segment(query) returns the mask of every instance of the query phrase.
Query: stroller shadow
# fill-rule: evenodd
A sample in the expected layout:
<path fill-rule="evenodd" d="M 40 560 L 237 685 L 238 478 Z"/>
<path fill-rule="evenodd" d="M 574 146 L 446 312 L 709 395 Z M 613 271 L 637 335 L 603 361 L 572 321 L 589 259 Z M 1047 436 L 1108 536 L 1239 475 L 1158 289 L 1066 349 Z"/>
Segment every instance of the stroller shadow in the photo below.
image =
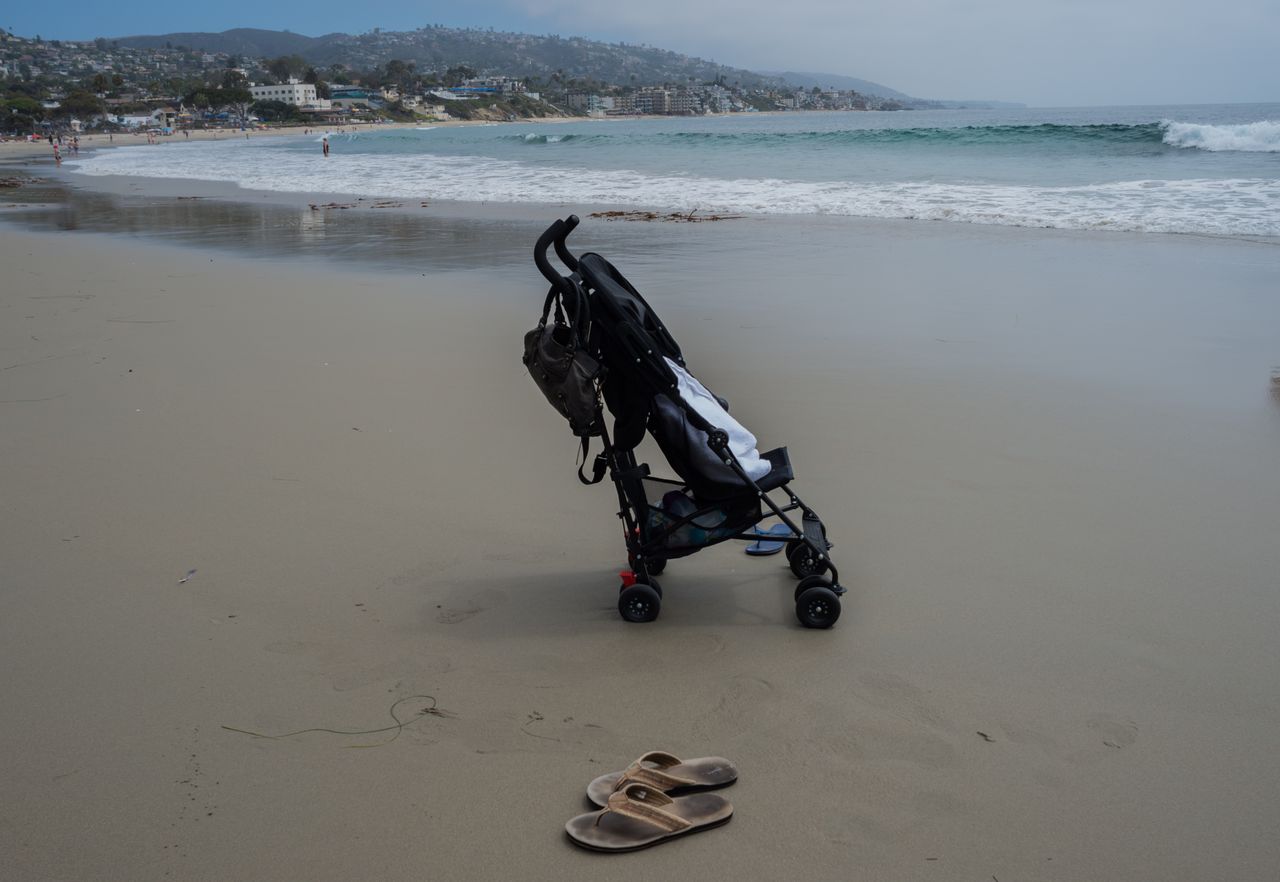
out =
<path fill-rule="evenodd" d="M 619 570 L 596 567 L 540 572 L 488 574 L 452 579 L 433 588 L 419 601 L 418 627 L 429 632 L 455 631 L 472 639 L 508 639 L 519 634 L 542 635 L 550 634 L 615 636 L 714 627 L 777 627 L 789 618 L 795 581 L 785 566 L 763 569 L 748 579 L 730 570 L 711 571 L 702 565 L 683 574 L 681 561 L 674 561 L 661 580 L 664 594 L 663 615 L 658 621 L 640 624 L 624 621 L 618 615 Z"/>

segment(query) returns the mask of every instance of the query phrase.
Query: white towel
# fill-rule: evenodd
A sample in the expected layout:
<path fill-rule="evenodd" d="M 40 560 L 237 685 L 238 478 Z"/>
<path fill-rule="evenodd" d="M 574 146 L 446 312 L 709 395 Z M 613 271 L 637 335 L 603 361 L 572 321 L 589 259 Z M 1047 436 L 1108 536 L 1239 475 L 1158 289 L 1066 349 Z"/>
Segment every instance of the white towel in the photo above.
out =
<path fill-rule="evenodd" d="M 757 482 L 772 470 L 771 464 L 760 457 L 755 436 L 728 413 L 719 403 L 713 394 L 685 369 L 670 359 L 663 357 L 677 378 L 679 396 L 692 408 L 712 425 L 728 433 L 730 449 L 748 475 Z"/>

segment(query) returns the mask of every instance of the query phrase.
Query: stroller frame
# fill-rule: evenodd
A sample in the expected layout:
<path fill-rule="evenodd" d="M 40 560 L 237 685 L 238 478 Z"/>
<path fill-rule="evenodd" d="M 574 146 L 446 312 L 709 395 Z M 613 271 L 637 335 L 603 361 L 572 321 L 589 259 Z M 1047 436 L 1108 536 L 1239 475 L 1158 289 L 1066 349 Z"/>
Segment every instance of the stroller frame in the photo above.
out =
<path fill-rule="evenodd" d="M 785 447 L 760 454 L 773 468 L 758 481 L 751 477 L 730 447 L 729 433 L 709 422 L 672 388 L 661 391 L 681 410 L 688 423 L 705 434 L 707 447 L 745 486 L 739 504 L 751 499 L 758 507 L 748 526 L 728 531 L 690 549 L 678 549 L 672 554 L 669 543 L 683 529 L 697 525 L 698 519 L 725 512 L 716 504 L 699 504 L 696 510 L 655 528 L 647 516 L 653 510 L 645 483 L 669 487 L 692 497 L 689 482 L 654 476 L 648 465 L 637 461 L 633 447 L 617 446 L 601 426 L 602 452 L 595 457 L 592 480 L 580 477 L 584 483 L 597 483 L 607 471 L 617 493 L 630 570 L 623 572 L 618 607 L 623 618 L 636 623 L 655 620 L 661 607 L 662 589 L 655 577 L 663 572 L 670 557 L 684 556 L 725 540 L 784 542 L 788 564 L 799 581 L 795 589 L 796 615 L 802 625 L 813 628 L 830 628 L 841 612 L 840 597 L 845 594 L 821 517 L 790 487 L 794 473 Z M 554 222 L 538 239 L 534 251 L 535 264 L 557 293 L 568 303 L 588 305 L 593 297 L 602 297 L 600 280 L 567 249 L 566 239 L 580 221 L 575 215 Z M 758 523 L 774 517 L 787 527 L 787 533 L 757 533 Z M 570 275 L 558 274 L 546 257 L 552 245 Z M 648 307 L 642 296 L 623 279 L 627 294 Z M 785 492 L 787 501 L 780 504 L 769 495 L 774 490 Z M 636 350 L 627 353 L 635 362 L 642 363 L 645 355 Z M 645 351 L 651 359 L 657 343 Z M 798 520 L 787 514 L 800 511 Z M 607 363 L 609 353 L 599 353 Z"/>

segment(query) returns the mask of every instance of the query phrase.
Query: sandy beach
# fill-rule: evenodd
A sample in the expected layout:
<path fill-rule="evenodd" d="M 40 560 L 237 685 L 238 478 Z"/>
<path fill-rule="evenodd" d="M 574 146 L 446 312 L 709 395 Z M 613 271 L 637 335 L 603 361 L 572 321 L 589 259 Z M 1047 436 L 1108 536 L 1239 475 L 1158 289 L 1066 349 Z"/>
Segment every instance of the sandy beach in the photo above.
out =
<path fill-rule="evenodd" d="M 0 562 L 3 570 L 0 852 L 12 880 L 473 879 L 1010 880 L 1270 879 L 1277 863 L 1280 567 L 1280 403 L 1270 373 L 1280 362 L 1280 252 L 1274 244 L 1225 239 L 826 219 L 653 224 L 585 220 L 573 246 L 606 254 L 646 293 L 684 348 L 692 368 L 768 446 L 789 445 L 800 492 L 825 518 L 850 594 L 833 631 L 804 631 L 793 619 L 791 575 L 780 558 L 750 559 L 731 543 L 670 565 L 660 620 L 628 626 L 616 614 L 617 573 L 624 561 L 612 487 L 577 484 L 574 440 L 525 374 L 517 353 L 545 293 L 528 254 L 539 229 L 574 207 L 312 212 L 307 207 L 100 194 L 0 217 Z M 741 770 L 729 826 L 629 857 L 575 850 L 561 826 L 586 809 L 585 783 L 653 748 L 731 758 Z"/>
<path fill-rule="evenodd" d="M 88 133 L 80 135 L 80 146 L 83 151 L 124 146 L 159 145 L 191 141 L 220 140 L 245 137 L 246 132 L 236 128 L 225 128 L 176 131 L 170 135 L 160 135 L 151 140 L 145 132 L 125 132 L 112 134 Z M 45 140 L 32 141 L 28 140 L 7 139 L 0 142 L 0 159 L 32 156 L 47 157 L 51 155 L 51 145 Z M 251 137 L 271 137 L 303 135 L 307 131 L 323 132 L 327 127 L 299 126 L 279 126 L 252 130 L 247 133 Z M 64 144 L 62 150 L 64 160 L 71 156 L 69 146 Z M 374 128 L 388 128 L 403 124 L 386 124 Z M 350 128 L 368 129 L 372 126 L 359 126 Z"/>
<path fill-rule="evenodd" d="M 309 133 L 318 136 L 325 133 L 364 133 L 401 128 L 446 127 L 495 124 L 490 120 L 423 120 L 413 122 L 351 123 L 344 125 L 274 125 L 246 130 L 232 126 L 221 128 L 176 130 L 168 135 L 158 135 L 150 139 L 143 130 L 117 133 L 87 133 L 80 135 L 80 147 L 85 151 L 126 146 L 159 146 L 196 141 L 274 137 L 298 137 Z M 31 140 L 7 137 L 0 141 L 0 160 L 30 157 L 51 157 L 53 148 L 46 140 Z M 551 124 L 608 122 L 609 120 L 579 117 L 540 117 L 519 120 L 540 125 Z M 68 146 L 63 144 L 62 159 L 72 158 Z M 641 115 L 625 117 L 630 120 L 655 118 Z"/>

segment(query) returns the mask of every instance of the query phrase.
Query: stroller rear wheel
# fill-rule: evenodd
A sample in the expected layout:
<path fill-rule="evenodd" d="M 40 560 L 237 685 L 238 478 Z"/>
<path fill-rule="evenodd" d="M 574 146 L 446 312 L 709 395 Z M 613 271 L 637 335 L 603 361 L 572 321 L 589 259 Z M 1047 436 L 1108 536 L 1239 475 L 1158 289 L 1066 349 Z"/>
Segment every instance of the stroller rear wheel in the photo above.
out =
<path fill-rule="evenodd" d="M 654 587 L 643 583 L 637 583 L 623 589 L 620 594 L 618 604 L 619 612 L 624 620 L 635 623 L 647 623 L 655 620 L 660 612 L 661 600 L 659 593 Z"/>
<path fill-rule="evenodd" d="M 839 598 L 830 588 L 820 585 L 816 585 L 805 590 L 796 601 L 796 613 L 801 624 L 808 628 L 827 629 L 833 626 L 840 616 L 841 606 Z"/>

